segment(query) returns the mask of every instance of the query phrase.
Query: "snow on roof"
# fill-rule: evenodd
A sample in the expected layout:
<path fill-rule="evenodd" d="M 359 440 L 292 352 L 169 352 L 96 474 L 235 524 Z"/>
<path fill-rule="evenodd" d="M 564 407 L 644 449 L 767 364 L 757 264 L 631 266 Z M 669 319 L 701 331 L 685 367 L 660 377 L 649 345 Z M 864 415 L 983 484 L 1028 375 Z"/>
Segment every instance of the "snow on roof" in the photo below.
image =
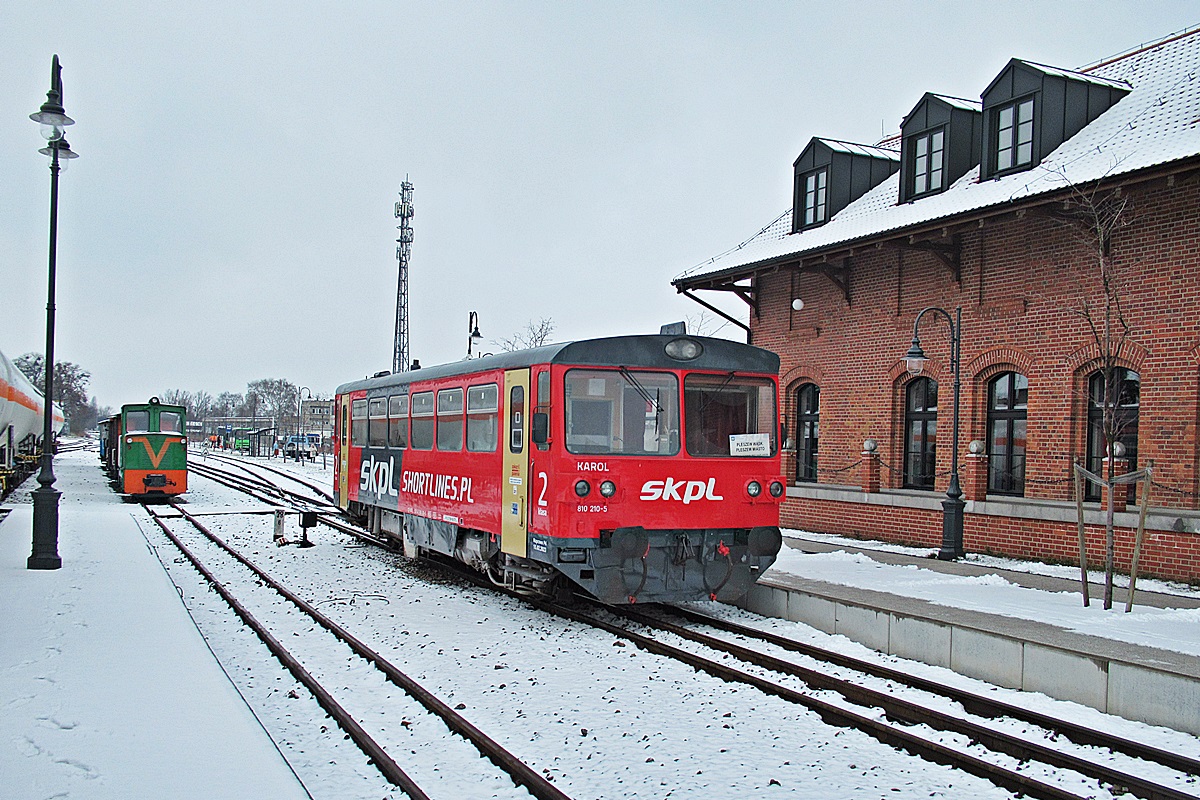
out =
<path fill-rule="evenodd" d="M 974 112 L 981 112 L 982 108 L 982 101 L 955 97 L 936 93 L 929 93 L 930 95 L 952 106 Z"/>
<path fill-rule="evenodd" d="M 818 137 L 816 139 L 834 150 L 854 155 L 863 155 L 874 158 L 880 158 L 899 162 L 900 156 L 899 150 L 888 149 L 876 146 L 864 145 Z"/>
<path fill-rule="evenodd" d="M 1067 79 L 1086 82 L 1102 86 L 1124 90 L 1130 90 L 1130 85 L 1126 81 L 1117 79 L 1108 79 L 1097 75 L 1079 71 L 1068 70 L 1022 59 L 1013 59 L 1014 62 L 1026 65 L 1046 74 Z"/>
<path fill-rule="evenodd" d="M 790 259 L 971 212 L 997 207 L 1062 189 L 1068 185 L 1122 175 L 1200 155 L 1200 28 L 1097 65 L 1085 73 L 1054 70 L 1067 77 L 1128 88 L 1130 93 L 1048 155 L 1032 169 L 980 182 L 977 166 L 943 192 L 898 205 L 899 171 L 842 209 L 825 225 L 794 233 L 780 221 L 790 218 L 787 213 L 746 242 L 676 277 L 676 283 L 690 282 L 698 278 L 749 272 L 752 266 Z M 879 154 L 896 152 L 872 147 Z"/>

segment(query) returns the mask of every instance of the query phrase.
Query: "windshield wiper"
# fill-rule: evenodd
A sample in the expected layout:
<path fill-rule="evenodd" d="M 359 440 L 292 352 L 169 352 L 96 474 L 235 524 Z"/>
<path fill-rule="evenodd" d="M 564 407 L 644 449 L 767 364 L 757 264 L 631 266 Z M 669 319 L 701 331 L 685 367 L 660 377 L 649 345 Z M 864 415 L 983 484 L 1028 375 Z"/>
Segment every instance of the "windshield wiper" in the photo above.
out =
<path fill-rule="evenodd" d="M 703 402 L 697 411 L 698 415 L 702 416 L 704 412 L 722 390 L 730 384 L 736 376 L 736 371 L 731 371 L 720 385 L 714 389 L 710 390 L 706 389 L 703 390 Z"/>
<path fill-rule="evenodd" d="M 642 398 L 655 409 L 655 433 L 657 434 L 659 430 L 659 424 L 660 418 L 664 410 L 658 398 L 662 389 L 657 389 L 653 397 L 643 385 L 642 385 L 628 368 L 620 365 L 619 372 L 635 389 Z"/>

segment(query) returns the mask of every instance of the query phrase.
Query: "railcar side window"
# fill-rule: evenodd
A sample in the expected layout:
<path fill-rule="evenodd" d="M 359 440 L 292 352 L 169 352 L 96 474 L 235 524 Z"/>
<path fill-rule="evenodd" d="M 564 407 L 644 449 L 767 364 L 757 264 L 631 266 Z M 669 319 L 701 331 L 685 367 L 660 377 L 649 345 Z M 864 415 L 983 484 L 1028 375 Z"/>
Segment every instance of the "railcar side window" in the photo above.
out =
<path fill-rule="evenodd" d="M 368 442 L 371 447 L 386 447 L 388 430 L 387 406 L 385 397 L 369 398 L 369 415 Z"/>
<path fill-rule="evenodd" d="M 367 402 L 364 398 L 352 401 L 351 416 L 352 420 L 351 431 L 351 441 L 353 446 L 360 447 L 367 445 Z"/>
<path fill-rule="evenodd" d="M 463 392 L 461 388 L 442 390 L 437 393 L 437 449 L 441 451 L 461 451 L 463 446 Z"/>
<path fill-rule="evenodd" d="M 777 425 L 775 388 L 773 381 L 763 378 L 741 377 L 733 373 L 714 375 L 693 373 L 684 378 L 684 407 L 686 446 L 689 454 L 694 456 L 773 455 L 776 451 Z"/>
<path fill-rule="evenodd" d="M 392 448 L 403 448 L 407 447 L 408 431 L 408 407 L 409 399 L 407 395 L 394 395 L 389 398 L 388 425 L 388 446 Z"/>
<path fill-rule="evenodd" d="M 160 421 L 159 430 L 162 432 L 173 432 L 178 433 L 182 432 L 181 415 L 179 412 L 165 411 L 160 411 Z"/>
<path fill-rule="evenodd" d="M 434 405 L 432 392 L 423 392 L 412 395 L 410 403 L 411 422 L 410 445 L 413 449 L 428 450 L 433 449 L 434 425 Z"/>
<path fill-rule="evenodd" d="M 564 386 L 566 417 L 566 448 L 571 453 L 584 454 L 673 455 L 679 452 L 680 426 L 678 380 L 675 374 L 622 370 L 594 370 L 576 369 L 568 371 Z"/>
<path fill-rule="evenodd" d="M 130 411 L 126 413 L 126 432 L 142 432 L 149 431 L 149 412 L 146 410 Z"/>
<path fill-rule="evenodd" d="M 471 452 L 494 452 L 497 443 L 498 417 L 498 387 L 495 383 L 489 385 L 469 387 L 467 393 L 467 419 L 466 438 L 467 450 Z"/>

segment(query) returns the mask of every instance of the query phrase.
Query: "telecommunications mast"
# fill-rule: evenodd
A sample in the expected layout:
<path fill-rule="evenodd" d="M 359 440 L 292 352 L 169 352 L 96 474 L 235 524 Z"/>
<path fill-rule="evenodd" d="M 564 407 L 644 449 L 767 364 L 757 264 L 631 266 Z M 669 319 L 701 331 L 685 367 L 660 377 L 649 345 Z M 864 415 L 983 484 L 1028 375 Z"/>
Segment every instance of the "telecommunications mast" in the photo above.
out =
<path fill-rule="evenodd" d="M 395 205 L 394 210 L 395 217 L 399 220 L 396 254 L 398 262 L 398 280 L 393 367 L 393 373 L 407 371 L 410 363 L 409 354 L 408 278 L 411 247 L 413 239 L 412 220 L 414 213 L 412 201 L 413 186 L 407 179 L 401 184 L 400 199 Z"/>

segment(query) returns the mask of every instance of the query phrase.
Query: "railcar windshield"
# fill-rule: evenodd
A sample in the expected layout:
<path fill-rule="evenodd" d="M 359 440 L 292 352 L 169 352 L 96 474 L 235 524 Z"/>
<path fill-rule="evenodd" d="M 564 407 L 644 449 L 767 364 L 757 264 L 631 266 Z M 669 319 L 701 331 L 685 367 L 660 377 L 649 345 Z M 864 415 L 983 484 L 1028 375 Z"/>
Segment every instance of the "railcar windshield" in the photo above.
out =
<path fill-rule="evenodd" d="M 126 431 L 148 432 L 150 429 L 150 416 L 148 410 L 126 411 Z"/>
<path fill-rule="evenodd" d="M 670 373 L 622 370 L 575 369 L 568 371 L 565 380 L 566 448 L 570 453 L 654 456 L 676 455 L 680 446 L 680 427 L 678 378 Z"/>
<path fill-rule="evenodd" d="M 169 432 L 182 433 L 181 414 L 177 412 L 163 411 L 160 414 L 160 423 L 159 430 L 163 432 Z"/>
<path fill-rule="evenodd" d="M 775 386 L 772 380 L 728 373 L 724 375 L 688 374 L 684 381 L 684 408 L 686 447 L 689 454 L 695 456 L 770 456 L 776 452 L 777 423 Z"/>

